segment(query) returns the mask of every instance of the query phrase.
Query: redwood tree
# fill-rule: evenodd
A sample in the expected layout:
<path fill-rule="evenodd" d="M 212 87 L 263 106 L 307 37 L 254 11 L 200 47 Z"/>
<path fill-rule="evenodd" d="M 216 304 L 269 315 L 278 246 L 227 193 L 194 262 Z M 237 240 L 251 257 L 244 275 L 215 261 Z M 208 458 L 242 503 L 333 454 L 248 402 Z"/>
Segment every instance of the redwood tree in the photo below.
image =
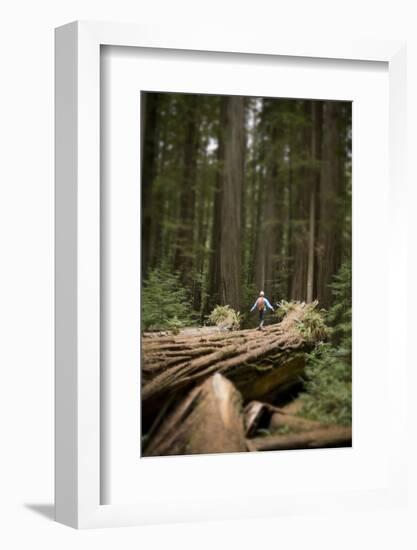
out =
<path fill-rule="evenodd" d="M 219 276 L 219 296 L 222 304 L 227 304 L 236 309 L 240 310 L 241 300 L 241 238 L 242 232 L 241 215 L 244 174 L 245 120 L 244 98 L 237 96 L 223 96 L 221 100 L 223 104 L 222 109 L 224 116 L 223 138 L 224 158 L 221 174 L 219 196 L 220 230 L 218 246 Z"/>
<path fill-rule="evenodd" d="M 338 196 L 341 190 L 341 176 L 339 152 L 340 145 L 338 123 L 338 102 L 332 101 L 325 101 L 323 105 L 323 122 L 322 155 L 320 180 L 319 217 L 317 252 L 318 267 L 317 272 L 317 291 L 319 302 L 323 307 L 328 307 L 331 302 L 331 290 L 329 286 L 340 265 L 341 256 L 340 249 L 342 226 L 338 210 Z"/>

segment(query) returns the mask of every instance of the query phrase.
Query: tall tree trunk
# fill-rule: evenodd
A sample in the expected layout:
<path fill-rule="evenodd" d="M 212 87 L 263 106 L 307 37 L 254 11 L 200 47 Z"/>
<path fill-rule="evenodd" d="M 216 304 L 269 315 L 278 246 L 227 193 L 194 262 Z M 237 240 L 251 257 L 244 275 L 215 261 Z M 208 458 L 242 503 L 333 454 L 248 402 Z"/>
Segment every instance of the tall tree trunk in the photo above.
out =
<path fill-rule="evenodd" d="M 277 208 L 277 196 L 279 192 L 278 169 L 277 129 L 273 128 L 270 134 L 271 143 L 274 144 L 274 149 L 268 160 L 269 162 L 265 185 L 265 194 L 260 205 L 260 216 L 258 242 L 256 252 L 255 281 L 259 290 L 263 289 L 268 296 L 272 296 L 276 287 L 276 269 L 278 248 L 281 238 L 279 227 L 279 222 Z"/>
<path fill-rule="evenodd" d="M 293 258 L 292 260 L 293 248 L 292 242 L 293 234 L 293 203 L 294 171 L 293 165 L 294 163 L 294 140 L 293 131 L 291 128 L 289 137 L 288 160 L 288 190 L 287 221 L 287 245 L 286 276 L 286 295 L 287 299 L 290 299 L 291 291 L 291 278 L 293 266 Z"/>
<path fill-rule="evenodd" d="M 242 190 L 244 175 L 244 155 L 245 139 L 244 120 L 245 116 L 244 105 L 244 98 L 237 96 L 228 96 L 222 99 L 226 102 L 226 124 L 225 128 L 223 188 L 221 226 L 220 261 L 220 291 L 221 303 L 229 305 L 236 310 L 240 310 L 241 298 L 241 237 L 242 233 L 241 220 L 241 210 Z"/>
<path fill-rule="evenodd" d="M 329 286 L 340 265 L 340 246 L 341 234 L 340 222 L 338 218 L 337 201 L 340 190 L 339 136 L 338 129 L 338 104 L 334 101 L 325 101 L 323 105 L 323 122 L 322 155 L 320 182 L 320 208 L 318 234 L 317 255 L 318 266 L 317 275 L 317 287 L 318 299 L 322 307 L 328 307 L 331 302 L 331 290 Z"/>
<path fill-rule="evenodd" d="M 213 293 L 212 298 L 223 305 L 227 304 L 238 310 L 241 303 L 241 237 L 242 233 L 241 212 L 242 190 L 244 174 L 244 148 L 245 144 L 244 121 L 244 98 L 235 96 L 225 96 L 221 98 L 220 135 L 218 151 L 220 173 L 214 203 L 213 239 L 212 246 L 213 251 L 210 289 Z"/>
<path fill-rule="evenodd" d="M 307 302 L 311 302 L 313 299 L 313 292 L 314 270 L 314 252 L 315 232 L 316 202 L 315 191 L 313 188 L 310 193 L 310 201 L 309 224 L 309 232 L 308 255 L 307 278 L 307 289 L 306 296 Z"/>
<path fill-rule="evenodd" d="M 316 227 L 316 212 L 317 190 L 319 178 L 318 163 L 320 159 L 319 150 L 320 152 L 321 128 L 321 102 L 316 101 L 312 103 L 312 141 L 311 146 L 312 168 L 312 178 L 310 194 L 309 217 L 309 230 L 308 253 L 307 282 L 307 302 L 312 302 L 314 295 L 314 277 L 315 267 L 314 263 L 315 255 Z"/>
<path fill-rule="evenodd" d="M 257 208 L 257 220 L 256 243 L 256 247 L 254 251 L 254 278 L 255 284 L 258 290 L 264 289 L 265 285 L 265 263 L 266 255 L 265 226 L 265 208 L 266 182 L 261 180 L 259 186 L 260 185 Z M 268 211 L 268 217 L 270 214 Z"/>
<path fill-rule="evenodd" d="M 193 309 L 203 314 L 202 310 L 203 306 L 203 293 L 208 239 L 207 205 L 209 201 L 208 185 L 205 176 L 208 167 L 207 150 L 207 143 L 203 142 L 201 146 L 201 155 L 202 173 L 198 179 L 198 184 L 196 192 L 196 204 L 195 208 L 197 215 L 196 224 L 197 228 L 195 236 L 195 276 L 193 282 Z M 201 323 L 204 320 L 202 316 Z"/>
<path fill-rule="evenodd" d="M 158 185 L 153 189 L 152 198 L 152 213 L 150 237 L 150 253 L 148 263 L 148 269 L 152 269 L 164 263 L 167 257 L 164 245 L 163 227 L 166 214 L 164 204 L 167 199 L 165 186 Z M 163 110 L 167 108 L 167 104 L 171 98 L 167 95 L 159 98 L 158 113 L 159 124 L 160 128 L 158 132 L 158 148 L 159 150 L 155 164 L 158 177 L 164 177 L 165 173 L 168 153 L 168 147 L 166 115 Z"/>
<path fill-rule="evenodd" d="M 301 106 L 300 114 L 304 119 L 304 125 L 298 132 L 297 138 L 300 155 L 298 161 L 297 176 L 293 214 L 293 225 L 292 240 L 293 262 L 291 292 L 291 298 L 295 300 L 306 301 L 308 260 L 308 234 L 311 173 L 311 109 L 309 101 L 305 101 Z"/>
<path fill-rule="evenodd" d="M 263 190 L 258 208 L 258 228 L 257 243 L 255 253 L 255 282 L 259 290 L 263 289 L 268 296 L 272 296 L 277 288 L 277 260 L 282 238 L 282 234 L 278 212 L 278 197 L 282 191 L 279 184 L 278 169 L 279 157 L 281 153 L 281 146 L 279 140 L 279 123 L 277 118 L 280 114 L 280 107 L 273 101 L 264 99 L 264 109 L 263 116 L 266 129 L 265 135 L 270 145 L 265 161 L 265 173 L 263 178 L 264 182 L 262 186 Z"/>
<path fill-rule="evenodd" d="M 259 230 L 261 195 L 262 188 L 261 186 L 261 182 L 257 176 L 257 166 L 260 162 L 260 159 L 256 153 L 257 136 L 256 127 L 254 127 L 253 132 L 252 157 L 250 169 L 251 175 L 249 190 L 246 200 L 250 206 L 248 220 L 249 218 L 249 234 L 247 256 L 246 263 L 247 261 L 247 283 L 253 282 L 255 278 L 255 257 L 257 246 L 257 242 Z"/>
<path fill-rule="evenodd" d="M 198 97 L 193 95 L 186 98 L 184 118 L 186 126 L 183 157 L 183 179 L 180 200 L 179 227 L 177 233 L 176 251 L 174 259 L 174 269 L 181 272 L 183 282 L 189 285 L 192 281 L 192 277 L 194 253 L 194 234 L 195 190 L 197 166 L 198 142 L 198 124 L 197 113 Z"/>
<path fill-rule="evenodd" d="M 213 204 L 213 215 L 210 265 L 209 286 L 208 309 L 212 309 L 215 305 L 220 304 L 220 268 L 221 258 L 220 254 L 221 238 L 222 209 L 223 195 L 223 177 L 225 153 L 225 148 L 224 144 L 225 138 L 224 134 L 226 122 L 226 103 L 223 98 L 220 98 L 219 117 L 217 156 L 217 170 Z"/>
<path fill-rule="evenodd" d="M 153 184 L 156 174 L 156 167 L 158 147 L 158 115 L 159 99 L 158 94 L 150 93 L 148 94 L 142 94 L 142 114 L 141 118 L 142 134 L 141 146 L 142 158 L 141 168 L 142 214 L 142 276 L 144 277 L 149 267 L 152 221 L 152 190 Z"/>

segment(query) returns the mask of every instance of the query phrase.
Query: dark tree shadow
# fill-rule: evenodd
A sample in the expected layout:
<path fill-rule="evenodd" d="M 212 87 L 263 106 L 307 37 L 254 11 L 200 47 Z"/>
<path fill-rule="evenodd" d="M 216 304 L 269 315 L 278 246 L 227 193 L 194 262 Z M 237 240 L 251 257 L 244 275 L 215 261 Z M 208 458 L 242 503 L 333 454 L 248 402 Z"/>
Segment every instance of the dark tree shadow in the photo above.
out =
<path fill-rule="evenodd" d="M 23 505 L 28 509 L 50 520 L 55 521 L 55 508 L 53 504 L 29 504 L 27 503 Z"/>

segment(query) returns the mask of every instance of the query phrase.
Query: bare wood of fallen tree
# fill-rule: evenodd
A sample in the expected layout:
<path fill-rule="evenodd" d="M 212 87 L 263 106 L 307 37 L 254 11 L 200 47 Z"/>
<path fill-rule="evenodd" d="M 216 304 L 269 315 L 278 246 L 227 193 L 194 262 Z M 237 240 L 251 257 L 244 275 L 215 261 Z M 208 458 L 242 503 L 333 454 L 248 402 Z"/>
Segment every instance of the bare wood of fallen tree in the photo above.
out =
<path fill-rule="evenodd" d="M 256 451 L 302 449 L 323 447 L 331 447 L 350 446 L 352 438 L 352 429 L 334 425 L 325 425 L 317 421 L 304 418 L 287 412 L 270 404 L 257 401 L 252 401 L 245 406 L 244 413 L 244 419 L 246 438 L 253 438 L 248 441 L 249 450 Z M 262 429 L 270 431 L 271 434 L 256 438 L 257 431 Z M 279 433 L 278 430 L 288 430 L 289 433 Z"/>
<path fill-rule="evenodd" d="M 323 448 L 338 447 L 349 447 L 352 443 L 352 431 L 350 427 L 331 426 L 313 430 L 297 433 L 281 434 L 276 434 L 250 439 L 250 449 L 256 451 L 286 450 L 295 449 Z"/>
<path fill-rule="evenodd" d="M 274 406 L 270 404 L 257 401 L 252 401 L 246 405 L 244 412 L 244 420 L 246 433 L 246 437 L 253 437 L 259 429 L 266 429 L 270 431 L 275 431 L 282 428 L 288 428 L 297 432 L 321 429 L 324 425 L 317 421 L 315 421 L 291 414 L 286 413 L 283 409 Z"/>
<path fill-rule="evenodd" d="M 157 419 L 147 436 L 144 446 L 143 456 L 158 456 L 256 451 L 300 449 L 347 446 L 351 444 L 351 429 L 335 426 L 324 427 L 318 423 L 284 413 L 275 407 L 263 403 L 253 402 L 242 411 L 242 396 L 232 383 L 217 372 L 188 393 L 186 397 L 178 403 L 173 400 Z M 271 413 L 270 420 L 278 415 L 281 417 L 279 427 L 285 426 L 296 432 L 287 434 L 275 434 L 246 440 L 249 419 L 253 419 L 253 413 L 261 410 Z"/>
<path fill-rule="evenodd" d="M 189 336 L 171 335 L 158 338 L 142 338 L 142 414 L 144 419 L 152 419 L 173 393 L 186 391 L 213 374 L 219 372 L 233 382 L 241 393 L 245 402 L 256 399 L 271 400 L 277 393 L 285 391 L 298 382 L 305 368 L 305 353 L 315 344 L 303 336 L 298 328 L 306 313 L 316 306 L 316 302 L 308 305 L 296 304 L 280 323 L 268 326 L 262 333 L 255 330 L 244 330 L 219 334 Z"/>
<path fill-rule="evenodd" d="M 144 456 L 157 456 L 248 451 L 245 437 L 242 410 L 242 400 L 241 396 L 232 383 L 219 374 L 215 374 L 190 392 L 185 399 L 172 410 L 150 434 L 150 440 L 144 450 Z"/>

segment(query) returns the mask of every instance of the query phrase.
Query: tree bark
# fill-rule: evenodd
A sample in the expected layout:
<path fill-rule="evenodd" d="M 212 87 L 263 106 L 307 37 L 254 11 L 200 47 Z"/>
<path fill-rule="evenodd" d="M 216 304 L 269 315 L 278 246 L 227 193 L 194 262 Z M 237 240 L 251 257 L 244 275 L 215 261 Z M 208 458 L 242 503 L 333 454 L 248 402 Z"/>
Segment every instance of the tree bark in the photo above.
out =
<path fill-rule="evenodd" d="M 224 164 L 222 188 L 220 238 L 219 250 L 214 250 L 214 254 L 219 254 L 220 288 L 220 304 L 229 305 L 236 310 L 240 310 L 241 302 L 241 244 L 242 228 L 241 224 L 242 192 L 244 173 L 244 98 L 239 96 L 226 96 L 221 99 L 225 104 L 225 110 L 226 118 L 224 132 Z"/>
<path fill-rule="evenodd" d="M 242 398 L 231 382 L 218 373 L 212 376 L 193 390 L 189 394 L 175 409 L 152 428 L 148 443 L 145 443 L 144 456 L 157 456 L 235 452 L 244 452 L 248 450 L 245 438 L 242 411 Z"/>

